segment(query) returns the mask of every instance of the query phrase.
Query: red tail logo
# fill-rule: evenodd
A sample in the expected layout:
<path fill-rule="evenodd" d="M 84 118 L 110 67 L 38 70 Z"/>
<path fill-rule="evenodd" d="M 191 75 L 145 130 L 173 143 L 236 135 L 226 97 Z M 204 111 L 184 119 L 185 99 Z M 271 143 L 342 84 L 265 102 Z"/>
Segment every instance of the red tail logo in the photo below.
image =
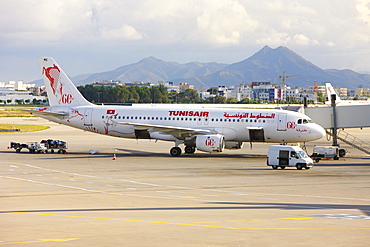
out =
<path fill-rule="evenodd" d="M 50 86 L 54 95 L 58 98 L 58 102 L 60 103 L 60 102 L 64 104 L 71 104 L 73 100 L 73 96 L 70 94 L 63 94 L 63 85 L 61 81 L 60 80 L 60 70 L 55 64 L 51 67 L 45 68 L 44 66 L 43 71 L 43 73 L 48 79 L 50 83 Z"/>
<path fill-rule="evenodd" d="M 53 93 L 55 96 L 58 92 L 61 96 L 62 95 L 63 87 L 59 80 L 60 76 L 60 70 L 55 64 L 53 67 L 45 68 L 44 66 L 43 70 L 43 74 L 49 79 L 51 88 L 52 88 Z"/>

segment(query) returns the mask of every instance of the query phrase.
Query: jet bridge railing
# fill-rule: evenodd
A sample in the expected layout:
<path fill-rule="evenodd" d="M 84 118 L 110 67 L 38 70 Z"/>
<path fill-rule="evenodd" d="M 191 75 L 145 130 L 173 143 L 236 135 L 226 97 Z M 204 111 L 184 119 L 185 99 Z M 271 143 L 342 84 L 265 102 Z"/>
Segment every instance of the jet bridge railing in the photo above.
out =
<path fill-rule="evenodd" d="M 366 141 L 360 139 L 351 134 L 348 133 L 343 130 L 338 130 L 337 133 L 337 138 L 342 141 L 355 148 L 368 154 L 370 154 L 370 143 Z M 331 131 L 327 130 L 327 134 L 331 136 L 333 135 Z"/>

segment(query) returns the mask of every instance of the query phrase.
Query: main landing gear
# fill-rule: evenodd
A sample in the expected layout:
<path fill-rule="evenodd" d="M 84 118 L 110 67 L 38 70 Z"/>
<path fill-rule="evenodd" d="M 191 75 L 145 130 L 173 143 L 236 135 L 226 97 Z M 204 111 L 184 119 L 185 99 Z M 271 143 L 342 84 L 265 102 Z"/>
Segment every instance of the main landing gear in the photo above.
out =
<path fill-rule="evenodd" d="M 174 147 L 170 149 L 170 154 L 175 157 L 176 157 L 180 156 L 182 151 L 181 152 L 181 148 L 178 147 Z"/>
<path fill-rule="evenodd" d="M 181 155 L 182 151 L 180 147 L 174 147 L 170 149 L 170 154 L 175 157 L 177 157 Z M 189 146 L 185 146 L 184 150 L 185 154 L 193 154 L 195 151 L 196 150 L 195 147 Z"/>

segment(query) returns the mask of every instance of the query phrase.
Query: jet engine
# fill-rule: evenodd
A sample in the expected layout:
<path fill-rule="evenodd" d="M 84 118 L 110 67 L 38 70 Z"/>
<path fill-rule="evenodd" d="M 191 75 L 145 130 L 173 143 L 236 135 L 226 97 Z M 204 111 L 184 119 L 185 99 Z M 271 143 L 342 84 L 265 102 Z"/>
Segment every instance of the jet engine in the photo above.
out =
<path fill-rule="evenodd" d="M 224 136 L 219 134 L 215 134 L 217 135 L 198 135 L 191 138 L 192 139 L 185 140 L 184 144 L 191 147 L 195 147 L 199 150 L 205 152 L 222 152 L 224 149 L 225 145 Z"/>

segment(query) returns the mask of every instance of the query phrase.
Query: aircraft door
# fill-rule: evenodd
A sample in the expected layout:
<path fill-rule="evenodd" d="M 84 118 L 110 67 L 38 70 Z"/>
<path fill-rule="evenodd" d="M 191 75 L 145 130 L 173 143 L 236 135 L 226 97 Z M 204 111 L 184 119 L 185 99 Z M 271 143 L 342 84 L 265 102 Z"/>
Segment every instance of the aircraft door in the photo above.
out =
<path fill-rule="evenodd" d="M 92 115 L 93 109 L 91 108 L 87 108 L 86 110 L 85 108 L 84 119 L 84 125 L 86 126 L 90 126 L 94 125 L 92 123 Z"/>
<path fill-rule="evenodd" d="M 288 130 L 286 128 L 287 114 L 285 113 L 281 113 L 277 115 L 279 116 L 278 117 L 277 130 L 280 131 L 284 131 Z"/>
<path fill-rule="evenodd" d="M 265 140 L 264 129 L 262 128 L 257 127 L 255 128 L 248 128 L 249 132 L 250 143 L 251 142 L 265 142 Z"/>

